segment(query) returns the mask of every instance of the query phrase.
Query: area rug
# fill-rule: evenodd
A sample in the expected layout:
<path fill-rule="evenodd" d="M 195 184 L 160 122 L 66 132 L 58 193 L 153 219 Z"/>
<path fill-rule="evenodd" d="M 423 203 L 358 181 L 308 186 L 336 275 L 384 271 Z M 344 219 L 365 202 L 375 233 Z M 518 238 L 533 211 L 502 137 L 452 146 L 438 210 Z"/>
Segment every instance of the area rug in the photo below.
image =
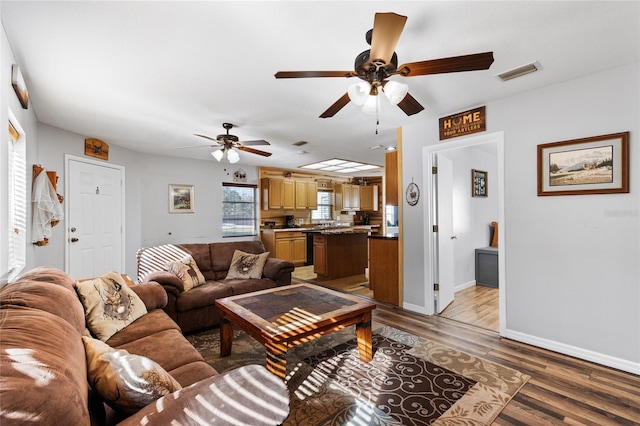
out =
<path fill-rule="evenodd" d="M 283 425 L 489 425 L 530 377 L 515 370 L 413 335 L 391 327 L 374 325 L 373 347 L 374 356 L 370 363 L 360 362 L 353 326 L 291 349 L 287 354 L 287 386 L 290 392 L 290 413 Z M 222 372 L 247 364 L 265 364 L 265 349 L 243 331 L 235 330 L 231 356 L 222 358 L 219 354 L 219 329 L 213 329 L 186 337 L 218 372 Z"/>

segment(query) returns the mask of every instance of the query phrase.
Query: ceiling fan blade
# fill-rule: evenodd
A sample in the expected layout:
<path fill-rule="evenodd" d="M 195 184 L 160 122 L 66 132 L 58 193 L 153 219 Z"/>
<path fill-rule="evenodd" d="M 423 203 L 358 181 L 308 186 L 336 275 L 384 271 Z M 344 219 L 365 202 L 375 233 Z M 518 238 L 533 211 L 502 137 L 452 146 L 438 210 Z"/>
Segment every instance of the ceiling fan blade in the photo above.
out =
<path fill-rule="evenodd" d="M 324 112 L 320 116 L 320 118 L 327 118 L 332 117 L 351 101 L 350 100 L 348 93 L 346 93 L 333 104 Z"/>
<path fill-rule="evenodd" d="M 217 143 L 219 143 L 219 141 L 215 138 L 209 136 L 198 134 L 193 134 L 196 136 L 200 137 L 213 141 Z"/>
<path fill-rule="evenodd" d="M 241 141 L 240 143 L 243 145 L 247 146 L 266 145 L 270 145 L 270 143 L 268 141 L 264 140 L 252 140 L 248 141 Z"/>
<path fill-rule="evenodd" d="M 405 77 L 445 73 L 481 70 L 488 69 L 494 61 L 493 52 L 482 53 L 445 58 L 409 63 L 399 65 L 397 73 Z"/>
<path fill-rule="evenodd" d="M 352 77 L 357 75 L 352 71 L 279 71 L 275 74 L 275 78 L 303 78 L 326 77 Z"/>
<path fill-rule="evenodd" d="M 370 61 L 381 60 L 389 64 L 404 27 L 407 17 L 393 13 L 376 13 L 375 16 L 371 43 L 370 56 Z"/>
<path fill-rule="evenodd" d="M 259 155 L 266 157 L 268 157 L 272 155 L 272 153 L 267 152 L 248 147 L 242 145 L 237 147 L 237 149 L 247 152 Z"/>
<path fill-rule="evenodd" d="M 219 146 L 217 145 L 207 144 L 205 145 L 195 145 L 183 146 L 173 147 L 173 149 L 179 149 L 196 148 L 207 147 L 211 148 L 211 147 L 215 148 Z"/>
<path fill-rule="evenodd" d="M 418 113 L 425 108 L 414 98 L 408 93 L 407 93 L 405 97 L 397 104 L 399 108 L 403 110 L 408 116 Z"/>

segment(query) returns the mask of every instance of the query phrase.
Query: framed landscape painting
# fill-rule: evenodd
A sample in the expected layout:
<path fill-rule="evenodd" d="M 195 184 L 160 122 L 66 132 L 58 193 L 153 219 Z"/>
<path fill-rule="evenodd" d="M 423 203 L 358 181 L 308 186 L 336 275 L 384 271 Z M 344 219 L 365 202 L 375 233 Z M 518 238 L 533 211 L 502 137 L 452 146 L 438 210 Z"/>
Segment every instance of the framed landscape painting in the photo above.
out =
<path fill-rule="evenodd" d="M 169 184 L 169 213 L 194 213 L 194 185 L 183 185 Z"/>
<path fill-rule="evenodd" d="M 538 145 L 537 150 L 537 196 L 603 194 L 610 193 L 629 193 L 629 132 L 618 133 Z"/>

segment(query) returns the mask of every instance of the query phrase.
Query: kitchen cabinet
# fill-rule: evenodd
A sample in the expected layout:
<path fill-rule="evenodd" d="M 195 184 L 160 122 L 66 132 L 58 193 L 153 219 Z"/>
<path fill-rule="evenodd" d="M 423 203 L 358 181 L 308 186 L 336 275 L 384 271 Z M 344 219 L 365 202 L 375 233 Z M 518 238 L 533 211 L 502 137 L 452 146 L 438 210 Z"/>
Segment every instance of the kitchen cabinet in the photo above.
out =
<path fill-rule="evenodd" d="M 346 184 L 337 185 L 335 192 L 335 199 L 337 210 L 344 211 L 355 211 L 360 210 L 360 186 L 356 185 Z"/>
<path fill-rule="evenodd" d="M 290 180 L 279 179 L 275 178 L 263 178 L 261 182 L 263 210 L 276 209 L 294 209 L 295 205 L 294 182 Z"/>
<path fill-rule="evenodd" d="M 295 181 L 295 209 L 300 209 L 313 210 L 317 209 L 317 182 Z"/>
<path fill-rule="evenodd" d="M 336 279 L 355 275 L 364 274 L 367 263 L 367 232 L 339 232 L 337 233 L 314 233 L 314 271 L 320 279 Z"/>
<path fill-rule="evenodd" d="M 286 260 L 291 262 L 297 266 L 305 265 L 306 259 L 306 235 L 298 231 L 285 231 L 275 232 L 270 230 L 266 230 L 262 232 L 262 241 L 266 250 L 270 252 L 270 257 Z"/>
<path fill-rule="evenodd" d="M 370 185 L 368 186 L 359 186 L 360 205 L 359 210 L 362 211 L 378 211 L 379 207 L 378 196 L 378 185 Z"/>
<path fill-rule="evenodd" d="M 369 286 L 373 293 L 373 297 L 378 300 L 398 306 L 400 299 L 399 276 L 399 255 L 398 238 L 390 237 L 381 236 L 379 237 L 369 236 Z"/>

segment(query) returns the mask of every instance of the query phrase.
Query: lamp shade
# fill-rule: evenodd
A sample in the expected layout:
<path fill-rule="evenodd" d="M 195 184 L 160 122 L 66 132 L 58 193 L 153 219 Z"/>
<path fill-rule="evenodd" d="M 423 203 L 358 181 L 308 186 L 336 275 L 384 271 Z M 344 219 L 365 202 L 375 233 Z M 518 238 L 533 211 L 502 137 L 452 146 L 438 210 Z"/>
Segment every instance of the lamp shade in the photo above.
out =
<path fill-rule="evenodd" d="M 368 97 L 362 108 L 362 112 L 369 114 L 376 114 L 379 109 L 379 97 L 377 96 L 368 96 Z"/>
<path fill-rule="evenodd" d="M 232 149 L 227 150 L 227 157 L 230 163 L 233 164 L 239 161 L 240 158 L 238 153 L 235 149 L 231 148 Z"/>
<path fill-rule="evenodd" d="M 386 96 L 392 104 L 396 105 L 405 98 L 408 92 L 408 85 L 394 81 L 388 81 L 384 86 L 383 90 Z"/>
<path fill-rule="evenodd" d="M 359 105 L 363 105 L 367 99 L 369 95 L 370 89 L 370 85 L 366 82 L 363 81 L 358 83 L 353 84 L 348 87 L 348 95 L 350 99 L 354 104 Z"/>
<path fill-rule="evenodd" d="M 224 153 L 224 149 L 220 149 L 215 151 L 214 150 L 211 154 L 217 161 L 221 161 L 221 160 L 223 157 Z"/>

